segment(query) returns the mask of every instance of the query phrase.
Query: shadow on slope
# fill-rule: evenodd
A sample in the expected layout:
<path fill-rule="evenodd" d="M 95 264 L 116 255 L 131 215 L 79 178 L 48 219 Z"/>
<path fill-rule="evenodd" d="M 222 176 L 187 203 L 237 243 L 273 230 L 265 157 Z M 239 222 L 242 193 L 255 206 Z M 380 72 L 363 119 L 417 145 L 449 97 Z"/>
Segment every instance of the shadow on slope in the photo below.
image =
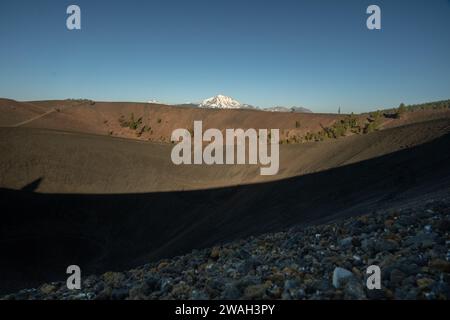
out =
<path fill-rule="evenodd" d="M 305 225 L 404 204 L 450 188 L 450 134 L 425 144 L 361 162 L 320 172 L 274 182 L 206 190 L 140 194 L 94 195 L 60 194 L 39 194 L 23 190 L 0 189 L 1 218 L 0 235 L 0 289 L 1 293 L 38 285 L 42 282 L 65 279 L 65 268 L 71 264 L 79 264 L 84 275 L 111 270 L 120 270 L 159 259 L 184 253 L 191 250 L 267 232 L 277 231 L 297 224 Z"/>

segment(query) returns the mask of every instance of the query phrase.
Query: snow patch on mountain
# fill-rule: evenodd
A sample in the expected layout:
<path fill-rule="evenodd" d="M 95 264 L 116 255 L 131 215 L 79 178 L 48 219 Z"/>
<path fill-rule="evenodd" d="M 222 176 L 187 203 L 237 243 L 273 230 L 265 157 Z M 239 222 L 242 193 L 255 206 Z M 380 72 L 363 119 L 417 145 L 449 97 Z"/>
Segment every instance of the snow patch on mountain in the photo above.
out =
<path fill-rule="evenodd" d="M 238 101 L 230 97 L 222 95 L 218 95 L 204 100 L 200 103 L 199 107 L 204 108 L 210 108 L 229 109 L 239 109 L 245 106 Z"/>

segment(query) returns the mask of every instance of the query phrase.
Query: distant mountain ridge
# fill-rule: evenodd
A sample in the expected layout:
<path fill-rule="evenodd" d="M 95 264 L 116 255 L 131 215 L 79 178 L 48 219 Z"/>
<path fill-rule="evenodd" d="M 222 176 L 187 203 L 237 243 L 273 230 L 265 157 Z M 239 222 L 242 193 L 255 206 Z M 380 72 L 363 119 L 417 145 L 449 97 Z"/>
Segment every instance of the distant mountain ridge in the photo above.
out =
<path fill-rule="evenodd" d="M 296 106 L 291 107 L 275 106 L 277 107 L 273 107 L 264 109 L 265 111 L 274 112 L 290 112 L 307 113 L 312 113 L 312 111 L 306 108 L 302 107 L 294 107 Z"/>
<path fill-rule="evenodd" d="M 264 111 L 279 112 L 295 112 L 312 113 L 312 111 L 308 109 L 301 107 L 289 107 L 291 108 L 279 106 L 264 109 L 247 104 L 243 104 L 231 97 L 219 94 L 219 95 L 204 100 L 197 106 L 201 108 L 224 109 L 255 109 Z"/>
<path fill-rule="evenodd" d="M 220 94 L 206 99 L 205 99 L 199 103 L 195 102 L 189 102 L 176 104 L 172 104 L 173 106 L 194 108 L 217 109 L 250 109 L 263 111 L 276 112 L 287 112 L 308 113 L 312 113 L 312 111 L 306 108 L 302 107 L 295 107 L 297 106 L 290 107 L 278 106 L 267 108 L 262 108 L 248 104 L 242 103 L 231 97 Z M 160 101 L 156 99 L 152 99 L 147 102 L 153 104 L 167 104 Z"/>

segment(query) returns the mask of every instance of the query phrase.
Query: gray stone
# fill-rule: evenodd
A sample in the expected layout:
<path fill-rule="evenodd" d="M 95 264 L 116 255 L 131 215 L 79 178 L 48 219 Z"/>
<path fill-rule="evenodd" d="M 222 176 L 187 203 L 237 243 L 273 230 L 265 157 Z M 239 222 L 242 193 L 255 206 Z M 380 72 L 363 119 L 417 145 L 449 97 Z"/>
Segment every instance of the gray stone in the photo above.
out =
<path fill-rule="evenodd" d="M 343 249 L 347 249 L 351 247 L 352 247 L 352 243 L 353 237 L 349 237 L 345 238 L 339 241 L 339 246 Z"/>
<path fill-rule="evenodd" d="M 348 281 L 352 278 L 354 277 L 353 273 L 346 269 L 338 267 L 336 267 L 333 272 L 333 277 L 332 282 L 334 287 L 336 288 L 340 288 Z"/>

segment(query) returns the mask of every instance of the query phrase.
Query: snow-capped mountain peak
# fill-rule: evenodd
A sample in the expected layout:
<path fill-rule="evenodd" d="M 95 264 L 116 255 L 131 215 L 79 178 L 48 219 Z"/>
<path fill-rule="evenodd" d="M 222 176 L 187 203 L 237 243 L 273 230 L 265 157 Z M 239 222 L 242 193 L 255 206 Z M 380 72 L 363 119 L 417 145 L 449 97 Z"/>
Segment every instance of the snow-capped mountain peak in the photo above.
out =
<path fill-rule="evenodd" d="M 199 107 L 206 108 L 211 108 L 230 109 L 235 109 L 244 108 L 245 106 L 236 100 L 230 97 L 219 94 L 219 95 L 204 100 L 200 103 Z"/>

